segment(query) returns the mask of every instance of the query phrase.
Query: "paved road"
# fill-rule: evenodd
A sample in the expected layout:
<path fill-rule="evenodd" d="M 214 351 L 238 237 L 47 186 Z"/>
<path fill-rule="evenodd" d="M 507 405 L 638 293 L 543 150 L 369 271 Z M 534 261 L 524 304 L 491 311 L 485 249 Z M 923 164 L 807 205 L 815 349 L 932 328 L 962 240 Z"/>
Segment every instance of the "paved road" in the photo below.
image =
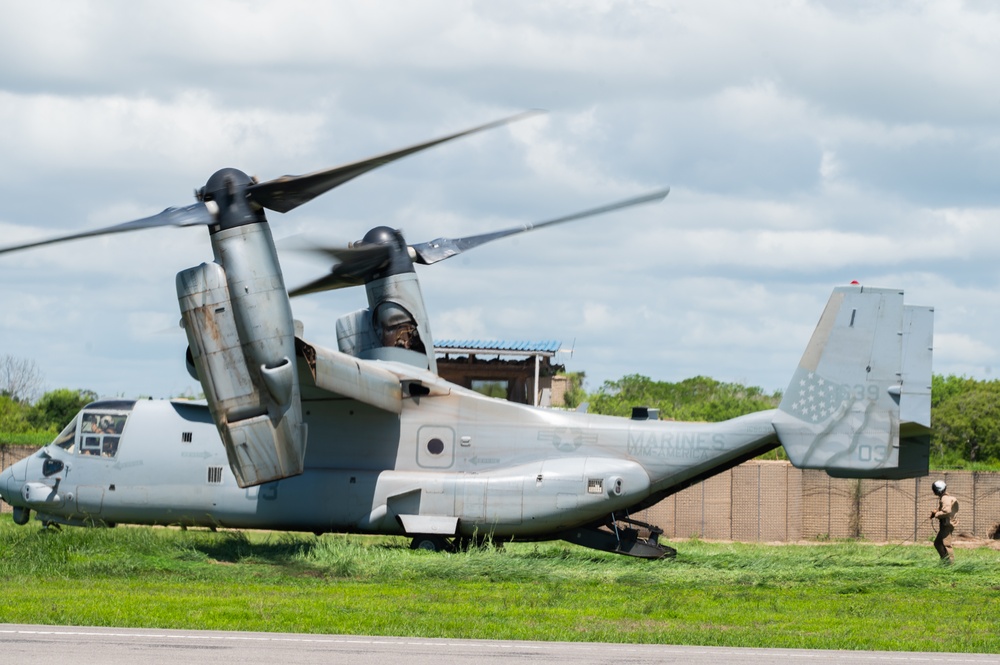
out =
<path fill-rule="evenodd" d="M 0 624 L 0 660 L 17 665 L 50 665 L 55 661 L 82 665 L 124 663 L 149 665 L 238 663 L 271 665 L 289 663 L 310 665 L 318 663 L 347 662 L 356 665 L 395 663 L 410 665 L 434 665 L 474 662 L 478 665 L 521 662 L 539 662 L 570 665 L 673 663 L 700 665 L 779 663 L 783 665 L 879 664 L 892 665 L 948 665 L 1000 663 L 1000 656 L 984 655 L 882 652 L 861 652 L 640 645 L 366 637 L 146 629 L 67 627 Z"/>

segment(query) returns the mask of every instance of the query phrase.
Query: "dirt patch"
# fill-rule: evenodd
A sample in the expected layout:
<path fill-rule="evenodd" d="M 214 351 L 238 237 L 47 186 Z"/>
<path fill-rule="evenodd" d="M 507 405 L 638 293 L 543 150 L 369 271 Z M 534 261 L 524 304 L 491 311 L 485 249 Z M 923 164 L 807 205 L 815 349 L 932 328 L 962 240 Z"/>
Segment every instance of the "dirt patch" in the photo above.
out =
<path fill-rule="evenodd" d="M 954 533 L 950 539 L 952 546 L 956 548 L 971 549 L 985 547 L 1000 551 L 1000 540 L 993 538 L 982 538 L 964 533 Z"/>

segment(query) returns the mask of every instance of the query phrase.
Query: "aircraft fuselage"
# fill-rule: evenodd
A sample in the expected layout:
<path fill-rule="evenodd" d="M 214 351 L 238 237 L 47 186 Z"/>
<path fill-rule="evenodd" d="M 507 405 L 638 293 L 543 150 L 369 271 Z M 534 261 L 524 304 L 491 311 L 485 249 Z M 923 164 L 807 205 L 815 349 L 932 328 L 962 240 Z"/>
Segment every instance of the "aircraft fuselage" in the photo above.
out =
<path fill-rule="evenodd" d="M 158 400 L 139 401 L 119 410 L 97 403 L 84 410 L 74 422 L 75 430 L 0 474 L 0 494 L 18 510 L 33 509 L 44 522 L 174 524 L 327 532 L 492 534 L 503 537 L 544 538 L 640 506 L 703 473 L 775 442 L 769 411 L 722 423 L 682 423 L 627 419 L 537 408 L 496 400 L 451 385 L 448 395 L 407 399 L 399 416 L 346 399 L 304 399 L 303 409 L 310 440 L 302 475 L 240 489 L 207 408 L 199 403 Z M 113 450 L 97 451 L 85 442 L 94 436 L 83 431 L 88 414 L 119 413 L 127 419 Z"/>

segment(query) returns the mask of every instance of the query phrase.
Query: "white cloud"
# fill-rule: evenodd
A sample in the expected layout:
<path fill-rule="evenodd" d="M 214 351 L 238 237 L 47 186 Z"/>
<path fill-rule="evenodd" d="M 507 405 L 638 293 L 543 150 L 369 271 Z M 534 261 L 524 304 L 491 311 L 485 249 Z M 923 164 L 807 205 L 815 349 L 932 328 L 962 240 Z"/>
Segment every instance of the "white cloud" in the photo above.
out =
<path fill-rule="evenodd" d="M 0 244 L 123 221 L 184 203 L 215 169 L 231 165 L 267 179 L 359 159 L 528 108 L 546 108 L 549 114 L 414 156 L 365 176 L 287 215 L 271 215 L 275 236 L 318 233 L 349 242 L 380 223 L 402 228 L 411 242 L 466 235 L 545 219 L 671 184 L 666 202 L 501 241 L 420 272 L 436 336 L 577 340 L 570 368 L 586 370 L 593 385 L 633 371 L 676 381 L 694 373 L 782 388 L 833 285 L 857 278 L 869 284 L 904 288 L 914 303 L 936 305 L 937 371 L 986 376 L 997 363 L 1000 301 L 995 259 L 1000 250 L 1000 90 L 994 84 L 1000 14 L 987 5 L 960 2 L 896 3 L 672 1 L 530 2 L 190 2 L 21 3 L 8 6 L 0 30 Z M 212 257 L 203 229 L 109 236 L 0 258 L 5 297 L 0 322 L 2 352 L 38 359 L 50 383 L 124 394 L 168 394 L 191 386 L 182 363 L 184 336 L 159 332 L 177 324 L 174 273 Z M 310 337 L 332 345 L 336 317 L 365 305 L 360 289 L 298 299 L 293 306 Z M 327 267 L 316 259 L 282 251 L 288 284 L 300 284 Z"/>
<path fill-rule="evenodd" d="M 455 339 L 459 340 L 492 339 L 490 331 L 484 324 L 484 313 L 482 307 L 471 307 L 452 309 L 444 312 L 435 320 L 431 324 L 436 339 Z"/>
<path fill-rule="evenodd" d="M 323 119 L 315 112 L 277 112 L 264 108 L 226 109 L 206 91 L 187 92 L 166 101 L 144 96 L 136 97 L 117 95 L 85 96 L 23 95 L 0 90 L 0 122 L 6 129 L 0 140 L 0 146 L 6 153 L 23 155 L 34 165 L 84 170 L 96 167 L 108 170 L 133 170 L 138 163 L 147 169 L 154 164 L 163 171 L 211 169 L 231 158 L 260 163 L 265 157 L 309 155 L 323 127 Z"/>
<path fill-rule="evenodd" d="M 983 368 L 997 365 L 997 353 L 996 349 L 981 341 L 972 338 L 968 335 L 959 333 L 936 333 L 935 338 L 935 354 L 939 361 L 946 364 L 967 367 Z"/>

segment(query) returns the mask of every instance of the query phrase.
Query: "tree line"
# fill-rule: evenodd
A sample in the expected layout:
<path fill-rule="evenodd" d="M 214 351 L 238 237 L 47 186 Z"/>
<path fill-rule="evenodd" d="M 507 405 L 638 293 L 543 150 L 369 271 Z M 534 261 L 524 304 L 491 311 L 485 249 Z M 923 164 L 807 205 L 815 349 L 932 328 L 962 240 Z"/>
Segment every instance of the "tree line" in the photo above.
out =
<path fill-rule="evenodd" d="M 44 394 L 32 404 L 7 393 L 0 393 L 0 444 L 8 443 L 21 444 L 44 443 L 72 420 L 76 413 L 87 404 L 96 400 L 97 394 L 88 390 L 57 389 Z"/>
<path fill-rule="evenodd" d="M 633 405 L 659 409 L 660 418 L 687 421 L 717 422 L 762 410 L 776 408 L 782 397 L 781 391 L 769 393 L 758 387 L 722 382 L 700 376 L 674 383 L 657 381 L 641 375 L 629 375 L 614 381 L 606 381 L 600 389 L 584 398 L 577 392 L 573 400 L 589 401 L 589 412 L 629 417 Z M 985 381 L 951 375 L 933 375 L 932 380 L 931 409 L 931 467 L 937 469 L 952 469 L 993 470 L 1000 469 L 1000 380 Z"/>

